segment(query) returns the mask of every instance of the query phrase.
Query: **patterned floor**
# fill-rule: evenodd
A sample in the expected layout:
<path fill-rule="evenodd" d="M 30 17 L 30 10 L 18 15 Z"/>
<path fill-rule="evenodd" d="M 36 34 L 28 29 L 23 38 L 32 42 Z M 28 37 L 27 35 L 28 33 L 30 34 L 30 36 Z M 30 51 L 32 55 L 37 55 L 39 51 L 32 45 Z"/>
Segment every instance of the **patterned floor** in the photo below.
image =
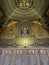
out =
<path fill-rule="evenodd" d="M 37 49 L 39 50 L 35 49 L 23 49 L 9 48 L 0 48 L 0 65 L 49 65 L 49 48 L 43 49 Z"/>

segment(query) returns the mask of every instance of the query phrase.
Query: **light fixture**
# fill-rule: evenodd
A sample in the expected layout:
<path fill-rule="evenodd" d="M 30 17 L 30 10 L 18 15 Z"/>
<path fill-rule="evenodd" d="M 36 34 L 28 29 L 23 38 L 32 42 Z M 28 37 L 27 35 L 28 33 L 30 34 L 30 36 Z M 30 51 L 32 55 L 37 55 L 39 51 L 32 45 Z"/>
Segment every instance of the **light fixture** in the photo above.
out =
<path fill-rule="evenodd" d="M 17 50 L 17 55 L 19 52 L 19 50 Z"/>
<path fill-rule="evenodd" d="M 8 50 L 6 50 L 6 55 L 8 52 Z"/>
<path fill-rule="evenodd" d="M 45 54 L 46 52 L 46 50 L 42 50 L 44 51 Z"/>
<path fill-rule="evenodd" d="M 21 39 L 17 40 L 18 44 L 24 46 L 28 46 L 32 44 L 32 42 L 30 38 L 19 38 Z"/>
<path fill-rule="evenodd" d="M 22 54 L 22 50 L 20 50 L 20 54 Z"/>
<path fill-rule="evenodd" d="M 43 50 L 40 50 L 41 55 L 43 52 Z"/>
<path fill-rule="evenodd" d="M 35 52 L 33 49 L 32 51 L 33 55 Z"/>
<path fill-rule="evenodd" d="M 11 54 L 11 50 L 9 50 L 9 54 Z"/>

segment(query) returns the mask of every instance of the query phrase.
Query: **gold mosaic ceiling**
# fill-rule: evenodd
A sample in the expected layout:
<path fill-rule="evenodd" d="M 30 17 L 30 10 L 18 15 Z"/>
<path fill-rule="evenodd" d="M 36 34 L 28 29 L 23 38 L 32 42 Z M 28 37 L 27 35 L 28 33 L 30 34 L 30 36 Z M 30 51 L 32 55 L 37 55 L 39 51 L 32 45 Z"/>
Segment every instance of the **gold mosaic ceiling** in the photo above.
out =
<path fill-rule="evenodd" d="M 33 0 L 15 0 L 15 3 L 17 7 L 23 10 L 30 9 L 28 8 L 32 7 L 33 3 Z"/>
<path fill-rule="evenodd" d="M 3 9 L 1 10 L 0 8 L 1 12 L 3 10 L 4 13 L 3 14 L 5 14 L 5 19 L 3 16 L 2 20 L 1 18 L 3 15 L 0 17 L 2 24 L 1 22 L 0 27 L 0 29 L 2 29 L 0 33 L 1 33 L 0 36 L 1 39 L 2 37 L 2 41 L 0 38 L 0 43 L 4 44 L 16 44 L 21 43 L 25 45 L 27 44 L 25 43 L 28 43 L 27 46 L 29 43 L 34 44 L 34 42 L 36 46 L 36 42 L 39 43 L 39 42 L 44 43 L 44 44 L 49 42 L 49 39 L 45 39 L 48 38 L 49 38 L 49 32 L 47 32 L 47 24 L 49 28 L 49 25 L 47 21 L 49 20 L 47 20 L 44 18 L 45 19 L 42 18 L 46 11 L 49 5 L 49 0 L 0 0 L 0 7 Z M 26 23 L 26 26 L 28 26 L 27 35 L 28 35 L 28 31 L 29 32 L 29 36 L 27 36 L 26 36 L 23 34 L 27 31 L 23 32 L 22 33 L 22 28 L 20 28 L 24 26 L 22 25 L 21 27 L 21 24 L 19 28 L 19 21 L 17 25 L 17 20 L 21 21 L 20 24 L 21 22 Z M 31 23 L 31 27 L 30 24 L 30 19 L 32 21 Z M 14 22 L 10 23 L 10 20 Z M 3 38 L 5 38 L 4 40 L 3 42 Z M 37 21 L 38 19 L 39 21 L 40 22 Z M 27 22 L 24 22 L 25 21 Z M 21 37 L 23 38 L 20 38 Z M 9 39 L 6 39 L 7 38 Z M 5 40 L 5 43 L 4 42 Z"/>
<path fill-rule="evenodd" d="M 7 20 L 11 19 L 14 20 L 24 20 L 22 21 L 26 20 L 24 21 L 28 20 L 30 20 L 34 19 L 32 20 L 38 19 L 42 17 L 49 4 L 49 0 L 0 0 L 0 4 L 3 10 L 7 17 Z"/>

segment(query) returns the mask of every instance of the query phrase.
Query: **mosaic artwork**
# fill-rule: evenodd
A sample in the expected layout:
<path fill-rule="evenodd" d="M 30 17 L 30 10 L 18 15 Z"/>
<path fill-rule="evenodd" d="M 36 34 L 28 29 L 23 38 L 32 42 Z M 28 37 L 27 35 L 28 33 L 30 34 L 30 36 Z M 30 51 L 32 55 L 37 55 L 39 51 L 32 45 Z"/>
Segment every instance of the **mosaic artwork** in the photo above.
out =
<path fill-rule="evenodd" d="M 30 36 L 31 34 L 31 28 L 29 24 L 22 24 L 24 25 L 20 24 L 19 27 L 19 36 Z"/>
<path fill-rule="evenodd" d="M 25 10 L 29 8 L 33 5 L 33 0 L 15 0 L 15 3 L 17 7 L 23 10 Z"/>
<path fill-rule="evenodd" d="M 0 65 L 49 65 L 49 0 L 0 0 Z"/>

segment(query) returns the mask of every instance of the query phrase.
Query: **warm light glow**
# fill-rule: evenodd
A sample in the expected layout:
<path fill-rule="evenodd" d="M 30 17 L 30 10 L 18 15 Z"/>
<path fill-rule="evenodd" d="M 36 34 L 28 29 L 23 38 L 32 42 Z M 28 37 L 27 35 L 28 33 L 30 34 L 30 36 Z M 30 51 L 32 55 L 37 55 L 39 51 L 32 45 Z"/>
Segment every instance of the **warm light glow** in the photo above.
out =
<path fill-rule="evenodd" d="M 43 53 L 43 50 L 40 50 L 40 53 Z"/>
<path fill-rule="evenodd" d="M 23 38 L 18 40 L 19 45 L 21 45 L 26 46 L 31 45 L 32 42 L 31 42 L 30 38 Z"/>
<path fill-rule="evenodd" d="M 22 54 L 22 50 L 20 50 L 20 54 Z"/>
<path fill-rule="evenodd" d="M 35 21 L 32 22 L 39 25 L 42 25 L 39 20 L 37 20 Z"/>
<path fill-rule="evenodd" d="M 6 26 L 9 27 L 12 25 L 13 25 L 17 23 L 17 21 L 10 21 L 10 23 Z"/>
<path fill-rule="evenodd" d="M 33 55 L 35 52 L 33 49 L 32 51 Z"/>
<path fill-rule="evenodd" d="M 17 55 L 19 53 L 18 49 L 17 51 Z"/>
<path fill-rule="evenodd" d="M 9 50 L 9 55 L 11 52 L 11 50 Z"/>
<path fill-rule="evenodd" d="M 49 58 L 49 51 L 47 49 L 48 56 Z"/>
<path fill-rule="evenodd" d="M 46 52 L 46 50 L 42 50 L 44 51 L 45 54 Z"/>
<path fill-rule="evenodd" d="M 8 50 L 6 50 L 6 55 L 8 52 Z"/>

